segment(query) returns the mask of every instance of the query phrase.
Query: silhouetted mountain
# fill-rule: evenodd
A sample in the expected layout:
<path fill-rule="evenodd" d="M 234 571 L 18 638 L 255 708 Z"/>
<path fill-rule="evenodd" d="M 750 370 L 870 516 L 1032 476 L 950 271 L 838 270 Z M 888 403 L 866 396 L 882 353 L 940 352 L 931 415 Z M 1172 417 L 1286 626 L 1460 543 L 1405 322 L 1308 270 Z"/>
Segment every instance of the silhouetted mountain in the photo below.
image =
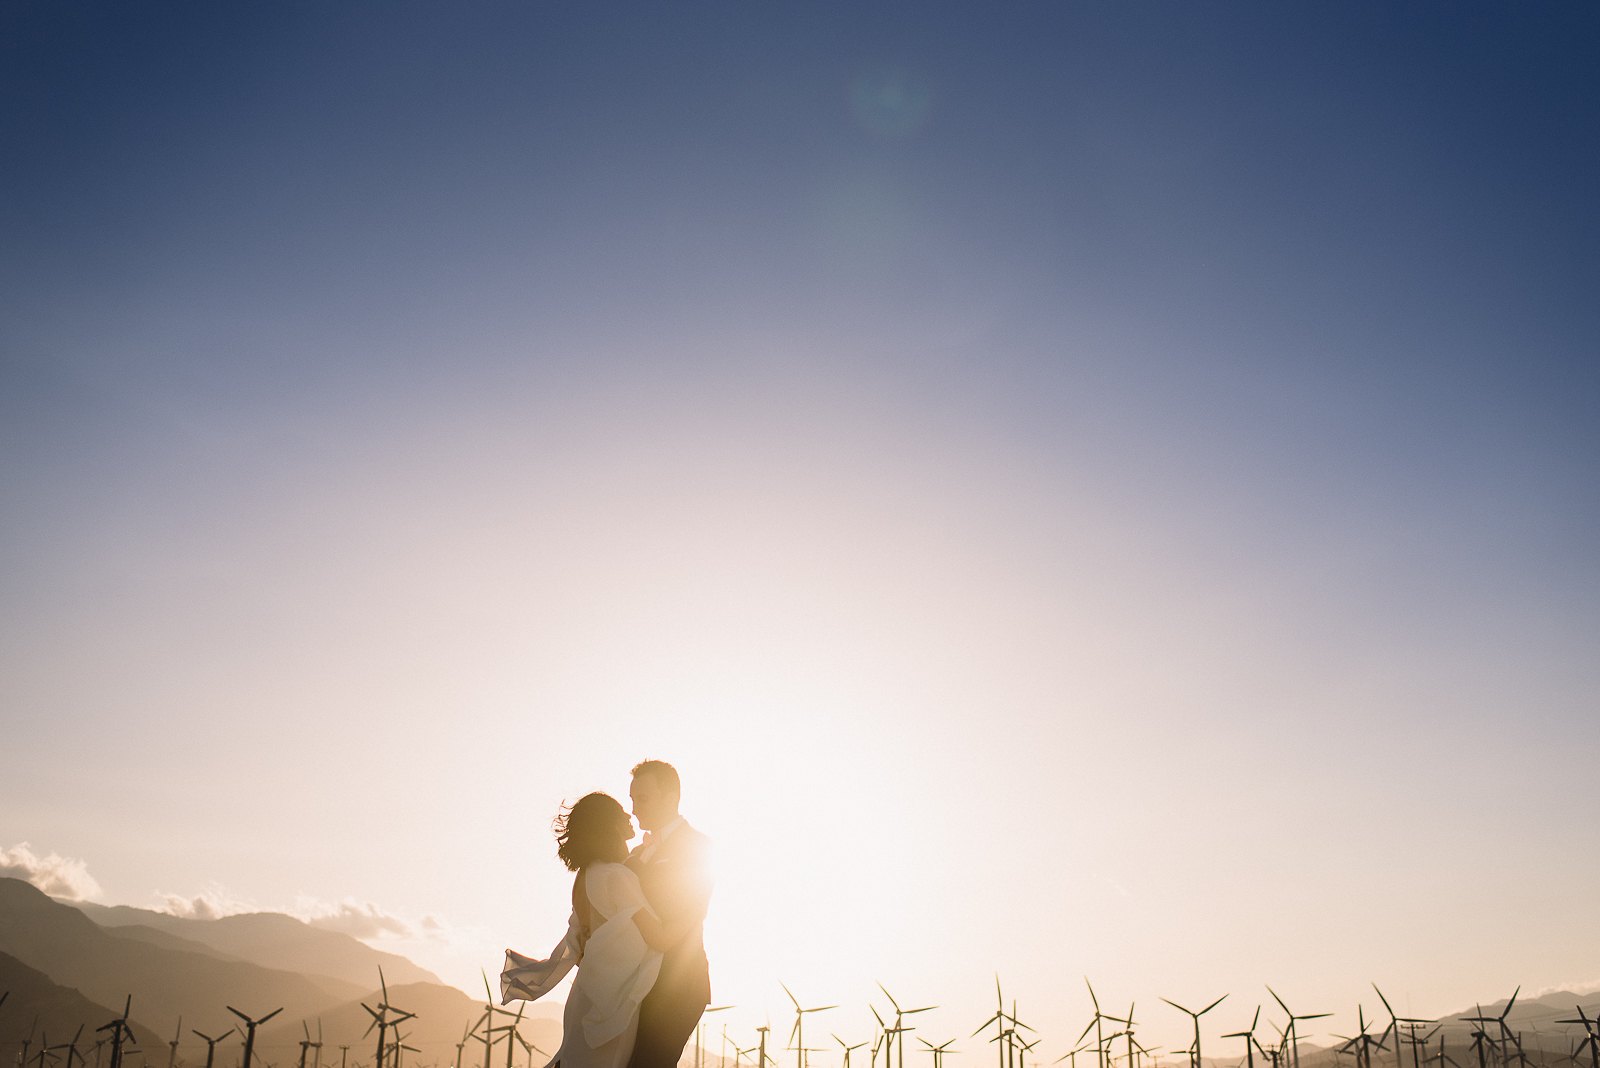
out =
<path fill-rule="evenodd" d="M 9 991 L 0 1015 L 0 1048 L 8 1057 L 20 1051 L 20 1044 L 31 1037 L 30 1051 L 36 1053 L 46 1039 L 52 1046 L 67 1042 L 82 1028 L 79 1050 L 87 1054 L 104 1033 L 96 1033 L 98 1027 L 121 1015 L 121 1002 L 116 1010 L 92 1001 L 76 990 L 58 985 L 43 973 L 4 953 L 0 953 L 0 992 Z M 151 1029 L 138 1022 L 136 1014 L 129 1019 L 140 1046 L 153 1049 L 158 1040 Z"/>
<path fill-rule="evenodd" d="M 1391 1021 L 1375 993 L 1368 1008 L 1369 1035 L 1384 1038 L 1385 1047 L 1372 1049 L 1372 1068 L 1414 1068 L 1414 1063 L 1428 1068 L 1429 1058 L 1437 1058 L 1441 1038 L 1447 1055 L 1465 1068 L 1478 1064 L 1472 1049 L 1473 1032 L 1482 1029 L 1497 1038 L 1501 1034 L 1496 1023 L 1482 1024 L 1467 1019 L 1473 1016 L 1497 1017 L 1506 1009 L 1508 997 L 1455 1012 L 1421 1027 L 1419 1036 L 1432 1036 L 1425 1049 L 1414 1052 L 1409 1040 L 1398 1044 L 1385 1032 Z M 1557 1021 L 1576 1017 L 1579 1005 L 1592 1020 L 1600 1009 L 1600 992 L 1581 995 L 1558 991 L 1538 998 L 1519 996 L 1506 1019 L 1507 1028 L 1519 1036 L 1531 1067 L 1569 1064 L 1570 1039 L 1582 1038 L 1582 1025 L 1561 1024 Z M 1304 1042 L 1300 1043 L 1300 1068 L 1345 1068 L 1354 1063 L 1349 1054 L 1341 1054 L 1342 1040 L 1322 1049 L 1326 1036 L 1318 1035 L 1316 1047 Z M 1232 1068 L 1241 1057 L 1230 1060 L 1225 1056 L 1217 1061 Z M 1258 1068 L 1264 1068 L 1266 1059 L 1257 1054 Z M 1261 1031 L 1270 1036 L 1264 1021 Z M 1488 1063 L 1498 1063 L 1491 1054 Z M 1396 1013 L 1408 1010 L 1397 1006 Z"/>
<path fill-rule="evenodd" d="M 483 1014 L 483 1004 L 440 982 L 393 982 L 390 961 L 399 961 L 395 972 L 429 975 L 402 958 L 342 944 L 354 939 L 313 929 L 291 918 L 269 914 L 189 921 L 141 910 L 91 907 L 91 911 L 123 922 L 103 928 L 75 907 L 49 899 L 25 881 L 0 878 L 0 954 L 0 990 L 16 990 L 0 1012 L 0 1040 L 21 1042 L 30 1019 L 18 1005 L 50 1005 L 51 1042 L 67 1040 L 81 1023 L 86 1035 L 115 1016 L 131 991 L 144 1057 L 130 1060 L 130 1068 L 165 1066 L 182 1016 L 178 1064 L 203 1065 L 206 1045 L 191 1030 L 217 1035 L 242 1026 L 229 1005 L 258 1018 L 281 1008 L 282 1012 L 257 1030 L 255 1068 L 289 1068 L 300 1064 L 302 1038 L 322 1028 L 321 1068 L 370 1068 L 377 1039 L 364 1003 L 375 1008 L 385 999 L 377 984 L 377 960 L 383 960 L 390 1005 L 417 1014 L 399 1026 L 406 1044 L 418 1052 L 406 1054 L 406 1065 L 455 1065 L 457 1043 Z M 261 943 L 273 931 L 286 933 L 277 959 L 300 958 L 347 968 L 365 955 L 369 976 L 360 986 L 331 976 L 274 969 L 233 955 L 223 947 L 270 956 Z M 560 1045 L 560 1003 L 529 1005 L 520 1033 L 550 1054 Z M 234 1068 L 239 1063 L 242 1031 L 217 1046 L 216 1068 Z M 470 1042 L 463 1052 L 467 1068 L 482 1068 L 482 1043 Z M 504 1068 L 506 1047 L 503 1039 L 493 1048 L 489 1068 Z M 527 1068 L 530 1057 L 519 1045 L 514 1068 Z M 318 1052 L 307 1050 L 307 1068 L 318 1064 Z M 186 937 L 189 932 L 212 936 L 208 941 Z M 156 925 L 133 922 L 156 917 Z M 532 1055 L 536 1068 L 547 1059 Z"/>
<path fill-rule="evenodd" d="M 97 1005 L 121 1005 L 130 991 L 136 995 L 138 1016 L 161 1033 L 175 1028 L 179 1017 L 215 1011 L 220 1019 L 230 1019 L 223 1006 L 228 1003 L 259 1016 L 281 1007 L 289 1018 L 310 1017 L 345 1000 L 350 987 L 332 994 L 327 986 L 338 981 L 271 969 L 135 937 L 120 937 L 93 922 L 77 909 L 53 901 L 24 881 L 0 878 L 0 950 L 59 984 L 75 988 Z"/>
<path fill-rule="evenodd" d="M 366 989 L 374 980 L 380 966 L 390 982 L 441 984 L 440 978 L 401 956 L 376 950 L 348 935 L 318 928 L 280 913 L 248 913 L 212 919 L 187 918 L 139 908 L 73 902 L 73 906 L 104 928 L 136 926 L 149 928 L 208 946 L 224 955 L 269 968 L 333 977 Z"/>

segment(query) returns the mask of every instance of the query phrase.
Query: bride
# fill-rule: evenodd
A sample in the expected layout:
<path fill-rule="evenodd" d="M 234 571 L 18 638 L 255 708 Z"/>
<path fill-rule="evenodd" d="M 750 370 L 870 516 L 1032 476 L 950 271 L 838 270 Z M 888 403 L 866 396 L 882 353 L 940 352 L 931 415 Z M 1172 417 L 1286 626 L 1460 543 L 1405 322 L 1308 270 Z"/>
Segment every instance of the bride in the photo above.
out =
<path fill-rule="evenodd" d="M 565 936 L 545 961 L 508 950 L 501 978 L 502 1002 L 537 999 L 552 990 L 575 966 L 577 970 L 564 1011 L 562 1044 L 547 1068 L 625 1068 L 634 1045 L 640 1004 L 656 981 L 663 955 L 648 946 L 640 929 L 650 930 L 660 925 L 646 903 L 637 876 L 623 864 L 634 832 L 631 818 L 614 798 L 598 792 L 584 796 L 555 821 L 558 857 L 575 876 L 572 893 L 572 912 Z"/>

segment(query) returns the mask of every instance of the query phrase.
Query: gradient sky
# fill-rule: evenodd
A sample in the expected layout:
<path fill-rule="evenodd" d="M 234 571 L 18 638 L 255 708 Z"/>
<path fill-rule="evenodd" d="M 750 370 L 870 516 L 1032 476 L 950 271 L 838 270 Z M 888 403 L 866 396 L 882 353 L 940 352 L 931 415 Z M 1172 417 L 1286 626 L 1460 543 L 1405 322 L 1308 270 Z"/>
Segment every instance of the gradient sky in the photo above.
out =
<path fill-rule="evenodd" d="M 1418 1014 L 1528 989 L 1595 983 L 1599 689 L 1600 18 L 1592 5 L 1021 5 L 95 4 L 0 1 L 0 714 L 5 718 L 0 845 L 83 862 L 103 902 L 275 908 L 392 928 L 381 940 L 466 985 L 509 944 L 538 953 L 563 930 L 567 883 L 547 830 L 558 805 L 596 787 L 623 795 L 629 765 L 651 755 L 681 767 L 688 815 L 717 839 L 721 869 L 709 936 L 718 997 L 736 1028 L 786 1020 L 780 978 L 809 1002 L 843 1002 L 826 1027 L 864 1039 L 874 979 L 943 1009 L 923 1019 L 930 1040 L 966 1035 L 984 1016 L 996 970 L 1059 1056 L 1087 1013 L 1082 974 L 1176 1047 L 1188 1025 L 1156 999 L 1199 1004 L 1230 990 L 1216 1032 L 1244 1025 L 1267 983 L 1344 1027 L 1374 980 Z"/>

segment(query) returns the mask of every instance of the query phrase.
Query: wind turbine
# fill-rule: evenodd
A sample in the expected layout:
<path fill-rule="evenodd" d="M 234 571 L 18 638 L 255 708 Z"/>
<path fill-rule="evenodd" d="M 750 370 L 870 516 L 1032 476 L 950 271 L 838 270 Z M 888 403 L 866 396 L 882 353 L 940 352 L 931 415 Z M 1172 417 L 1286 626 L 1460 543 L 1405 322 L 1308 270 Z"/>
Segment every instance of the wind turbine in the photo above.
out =
<path fill-rule="evenodd" d="M 1134 1038 L 1134 1003 L 1130 1003 L 1129 1015 L 1126 1019 L 1126 1029 L 1121 1033 L 1127 1038 L 1127 1056 L 1129 1068 L 1137 1068 L 1135 1060 L 1135 1048 L 1138 1044 Z"/>
<path fill-rule="evenodd" d="M 1076 1055 L 1088 1049 L 1089 1045 L 1085 1043 L 1076 1047 L 1055 1060 L 1052 1064 L 1057 1064 L 1065 1060 L 1070 1062 L 1069 1068 L 1076 1068 Z"/>
<path fill-rule="evenodd" d="M 517 1015 L 495 1003 L 486 972 L 480 969 L 485 988 L 486 998 L 483 1015 L 473 1024 L 474 1033 L 479 1025 L 483 1027 L 482 1039 L 484 1048 L 482 1068 L 490 1068 L 492 1050 L 497 1041 L 493 1036 L 498 1032 L 504 1032 L 507 1028 L 495 1026 L 493 1022 L 496 1013 L 507 1016 Z"/>
<path fill-rule="evenodd" d="M 1349 1036 L 1335 1035 L 1336 1038 L 1344 1039 L 1344 1045 L 1339 1048 L 1341 1052 L 1348 1050 L 1354 1045 L 1358 1068 L 1371 1068 L 1371 1049 L 1374 1044 L 1380 1049 L 1386 1048 L 1381 1036 L 1374 1037 L 1367 1032 L 1368 1024 L 1364 1018 L 1364 1006 L 1358 1005 L 1358 1024 L 1359 1028 L 1357 1036 Z"/>
<path fill-rule="evenodd" d="M 363 1036 L 369 1035 L 376 1026 L 378 1033 L 378 1043 L 375 1055 L 374 1068 L 387 1068 L 387 1053 L 386 1042 L 388 1029 L 408 1019 L 414 1018 L 415 1014 L 389 1004 L 386 980 L 379 966 L 381 999 L 376 1010 L 362 1002 L 361 1006 L 373 1018 Z M 398 1014 L 394 1019 L 389 1018 L 390 1011 Z M 489 1068 L 486 1057 L 484 1068 Z M 250 1068 L 247 1063 L 243 1068 Z"/>
<path fill-rule="evenodd" d="M 1197 1012 L 1186 1008 L 1177 1003 L 1163 997 L 1162 1000 L 1173 1007 L 1191 1016 L 1194 1027 L 1194 1040 L 1192 1048 L 1192 1056 L 1195 1068 L 1200 1068 L 1201 1062 L 1201 1036 L 1199 1018 L 1213 1009 L 1230 995 L 1224 994 L 1202 1009 Z"/>
<path fill-rule="evenodd" d="M 1429 1063 L 1437 1068 L 1442 1068 L 1446 1062 L 1454 1068 L 1461 1068 L 1460 1064 L 1445 1053 L 1445 1036 L 1441 1033 L 1439 1036 L 1439 1045 L 1438 1052 L 1435 1056 L 1431 1058 Z"/>
<path fill-rule="evenodd" d="M 112 1055 L 110 1068 L 121 1068 L 124 1046 L 127 1040 L 134 1037 L 133 1032 L 128 1023 L 128 1019 L 131 1008 L 131 993 L 126 998 L 124 1011 L 121 1016 L 98 1028 L 97 1031 L 111 1031 Z M 244 1068 L 250 1068 L 247 1063 Z"/>
<path fill-rule="evenodd" d="M 1000 980 L 997 973 L 995 979 L 995 984 L 997 999 L 997 1012 L 975 1029 L 969 1037 L 975 1037 L 992 1024 L 996 1026 L 997 1032 L 996 1039 L 1000 1039 L 1008 1033 L 1005 1025 L 1007 1017 L 1005 1012 Z M 1002 1043 L 997 1049 L 999 1068 L 1006 1068 L 1007 1060 L 1007 1053 L 1006 1044 Z"/>
<path fill-rule="evenodd" d="M 536 1052 L 543 1056 L 547 1057 L 550 1055 L 528 1039 L 524 1038 L 519 1032 L 513 1032 L 514 1039 L 523 1047 L 524 1053 L 528 1055 L 528 1060 L 529 1068 L 532 1068 L 532 1054 Z"/>
<path fill-rule="evenodd" d="M 1498 1024 L 1501 1032 L 1501 1038 L 1495 1042 L 1498 1051 L 1500 1042 L 1511 1038 L 1512 1033 L 1507 1023 L 1507 1019 L 1520 991 L 1520 984 L 1507 1003 L 1503 1011 L 1498 1016 L 1488 1017 L 1481 1015 L 1482 1011 L 1480 1006 L 1479 1010 L 1480 1016 L 1465 1018 L 1480 1023 L 1494 1022 Z"/>
<path fill-rule="evenodd" d="M 850 1068 L 850 1055 L 853 1050 L 862 1048 L 868 1044 L 864 1042 L 853 1045 L 848 1044 L 836 1034 L 830 1035 L 842 1049 L 843 1053 L 842 1068 Z"/>
<path fill-rule="evenodd" d="M 396 1034 L 393 1048 L 394 1052 L 394 1061 L 393 1068 L 402 1068 L 403 1051 L 420 1052 L 417 1048 L 405 1044 L 405 1040 L 408 1035 L 402 1035 L 396 1025 Z"/>
<path fill-rule="evenodd" d="M 696 1023 L 695 1036 L 695 1051 L 694 1068 L 704 1068 L 703 1049 L 703 1026 L 704 1016 L 715 1012 L 724 1011 L 736 1007 L 730 1004 L 707 1007 L 702 1015 L 701 1020 Z"/>
<path fill-rule="evenodd" d="M 876 983 L 889 1000 L 895 1011 L 895 1022 L 894 1033 L 900 1036 L 896 1043 L 899 1047 L 898 1068 L 904 1068 L 904 1033 L 913 1028 L 906 1028 L 902 1026 L 902 1020 L 904 1016 L 932 1010 L 938 1006 L 931 1005 L 910 1009 L 902 1009 L 892 995 L 882 983 Z"/>
<path fill-rule="evenodd" d="M 1564 1024 L 1581 1023 L 1585 1031 L 1585 1039 L 1576 1046 L 1572 1055 L 1574 1063 L 1586 1045 L 1590 1051 L 1592 1068 L 1600 1068 L 1600 1014 L 1594 1019 L 1588 1018 L 1580 1003 L 1576 1007 L 1579 1015 L 1579 1019 L 1567 1019 L 1555 1021 Z"/>
<path fill-rule="evenodd" d="M 931 1052 L 933 1060 L 933 1068 L 943 1068 L 943 1057 L 948 1052 L 959 1052 L 948 1049 L 956 1039 L 951 1039 L 939 1045 L 934 1044 L 919 1036 L 919 1041 Z"/>
<path fill-rule="evenodd" d="M 1254 1068 L 1253 1059 L 1254 1031 L 1258 1025 L 1261 1007 L 1258 1003 L 1250 1027 L 1243 1031 L 1223 1035 L 1222 1038 L 1237 1037 L 1245 1038 L 1246 1051 L 1247 1055 L 1245 1064 L 1245 1068 Z"/>
<path fill-rule="evenodd" d="M 227 1009 L 246 1023 L 246 1037 L 243 1056 L 242 1068 L 251 1068 L 256 1028 L 274 1017 L 282 1011 L 282 1007 L 258 1019 L 252 1019 L 230 1005 Z"/>
<path fill-rule="evenodd" d="M 77 1044 L 82 1035 L 84 1025 L 80 1025 L 72 1040 L 55 1048 L 67 1050 L 65 1068 L 75 1068 L 75 1061 L 82 1064 L 86 1058 L 77 1050 Z"/>
<path fill-rule="evenodd" d="M 1483 1021 L 1481 1006 L 1476 1006 L 1480 1015 L 1476 1017 L 1469 1017 L 1465 1019 L 1478 1021 L 1480 1026 L 1470 1032 L 1472 1038 L 1471 1049 L 1476 1055 L 1479 1068 L 1486 1068 L 1485 1044 L 1495 1045 L 1496 1040 L 1491 1038 L 1481 1025 Z"/>
<path fill-rule="evenodd" d="M 38 1028 L 39 1016 L 36 1014 L 30 1026 L 29 1032 L 20 1045 L 20 1050 L 17 1060 L 17 1065 L 26 1065 L 28 1058 L 28 1049 L 32 1045 L 33 1037 Z M 97 1041 L 97 1051 L 99 1045 Z"/>
<path fill-rule="evenodd" d="M 1075 1041 L 1081 1042 L 1091 1028 L 1095 1031 L 1096 1039 L 1095 1045 L 1098 1068 L 1106 1068 L 1106 1042 L 1103 1032 L 1103 1022 L 1108 1020 L 1117 1023 L 1128 1023 L 1122 1020 L 1103 1014 L 1098 1004 L 1097 996 L 1086 975 L 1085 982 L 1089 992 L 1094 1011 L 1094 1016 Z"/>
<path fill-rule="evenodd" d="M 771 1026 L 763 1024 L 756 1029 L 758 1033 L 758 1058 L 756 1068 L 764 1068 L 771 1059 L 766 1052 L 766 1039 Z"/>
<path fill-rule="evenodd" d="M 1331 1015 L 1327 1013 L 1307 1014 L 1297 1015 L 1292 1012 L 1283 1000 L 1267 985 L 1268 990 L 1289 1018 L 1289 1025 L 1284 1034 L 1290 1046 L 1291 1068 L 1299 1068 L 1298 1055 L 1298 1021 L 1322 1018 Z"/>
<path fill-rule="evenodd" d="M 521 1002 L 513 1022 L 500 1028 L 508 1033 L 506 1042 L 507 1052 L 505 1068 L 514 1068 L 513 1061 L 516 1044 L 531 1045 L 521 1036 L 519 1028 L 527 1002 Z"/>
<path fill-rule="evenodd" d="M 899 1016 L 893 1028 L 885 1022 L 874 1006 L 869 1004 L 869 1008 L 878 1024 L 879 1036 L 872 1049 L 872 1065 L 876 1068 L 876 1058 L 880 1047 L 884 1054 L 884 1068 L 893 1068 L 896 1037 L 914 1028 L 905 1027 L 899 1023 Z"/>
<path fill-rule="evenodd" d="M 803 1020 L 806 1013 L 825 1011 L 839 1007 L 835 1005 L 829 1005 L 817 1007 L 802 1007 L 791 991 L 780 981 L 780 985 L 795 1007 L 796 1019 L 789 1038 L 795 1044 L 789 1048 L 794 1049 L 797 1054 L 797 1068 L 805 1068 L 805 1048 L 803 1044 Z"/>
<path fill-rule="evenodd" d="M 1426 1024 L 1436 1022 L 1432 1020 L 1416 1018 L 1399 1018 L 1382 992 L 1373 981 L 1373 987 L 1391 1018 L 1391 1021 L 1385 1033 L 1393 1032 L 1396 1039 L 1396 1052 L 1397 1068 L 1404 1068 L 1403 1054 L 1401 1043 L 1400 1025 L 1404 1023 L 1411 1024 Z"/>
<path fill-rule="evenodd" d="M 322 1025 L 319 1017 L 319 1025 L 318 1038 L 314 1043 L 311 1039 L 308 1026 L 303 1019 L 302 1024 L 305 1037 L 300 1043 L 300 1056 L 298 1068 L 306 1068 L 306 1063 L 308 1051 L 316 1050 L 316 1062 L 312 1068 L 320 1068 L 320 1051 L 322 1047 Z"/>
<path fill-rule="evenodd" d="M 167 1068 L 175 1068 L 177 1051 L 181 1034 L 181 1027 L 182 1019 L 180 1015 L 175 1032 L 174 1037 L 169 1044 L 169 1056 Z M 69 1068 L 71 1057 L 69 1053 Z"/>
<path fill-rule="evenodd" d="M 231 1028 L 218 1036 L 213 1037 L 195 1030 L 191 1031 L 207 1043 L 207 1052 L 205 1068 L 213 1068 L 215 1047 L 218 1042 L 234 1033 L 235 1029 Z"/>
<path fill-rule="evenodd" d="M 1279 1038 L 1278 1044 L 1270 1048 L 1263 1046 L 1259 1040 L 1255 1040 L 1257 1049 L 1268 1059 L 1272 1068 L 1280 1068 L 1282 1061 L 1284 1047 L 1287 1042 L 1287 1038 L 1284 1030 L 1279 1028 L 1274 1024 L 1273 1028 L 1278 1032 Z"/>
<path fill-rule="evenodd" d="M 47 1032 L 41 1031 L 40 1036 L 40 1048 L 36 1058 L 39 1068 L 45 1068 L 47 1060 L 59 1060 L 59 1056 L 53 1052 L 54 1048 L 48 1044 Z"/>

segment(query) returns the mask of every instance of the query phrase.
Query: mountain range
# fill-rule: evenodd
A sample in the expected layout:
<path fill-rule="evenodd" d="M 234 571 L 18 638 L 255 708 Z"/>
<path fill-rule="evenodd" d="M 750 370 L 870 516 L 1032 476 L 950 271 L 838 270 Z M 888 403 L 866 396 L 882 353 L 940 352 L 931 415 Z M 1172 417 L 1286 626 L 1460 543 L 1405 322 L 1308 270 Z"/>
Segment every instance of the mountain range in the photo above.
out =
<path fill-rule="evenodd" d="M 176 917 L 148 910 L 56 902 L 23 880 L 0 878 L 0 993 L 12 991 L 0 1009 L 0 1051 L 18 1050 L 30 1037 L 36 1054 L 42 1033 L 55 1046 L 84 1026 L 83 1051 L 91 1050 L 99 1026 L 120 1015 L 131 993 L 130 1023 L 145 1064 L 203 1063 L 205 1044 L 192 1031 L 218 1035 L 242 1024 L 229 1007 L 258 1018 L 283 1010 L 258 1030 L 255 1048 L 258 1068 L 298 1064 L 304 1035 L 323 1036 L 323 1049 L 308 1051 L 309 1063 L 371 1065 L 377 1036 L 365 1034 L 372 1019 L 361 1003 L 376 1007 L 386 997 L 379 984 L 381 967 L 389 1004 L 416 1014 L 400 1028 L 414 1065 L 454 1064 L 457 1043 L 483 1012 L 483 1005 L 402 957 L 376 950 L 349 936 L 316 928 L 282 914 L 260 913 L 205 919 Z M 538 1047 L 553 1053 L 560 1041 L 559 1004 L 531 1005 L 521 1033 Z M 218 1045 L 218 1068 L 231 1068 L 239 1056 L 236 1040 Z M 497 1066 L 504 1064 L 504 1042 L 493 1051 Z M 528 1054 L 517 1048 L 516 1067 L 527 1064 Z M 142 1068 L 137 1054 L 129 1068 Z"/>

